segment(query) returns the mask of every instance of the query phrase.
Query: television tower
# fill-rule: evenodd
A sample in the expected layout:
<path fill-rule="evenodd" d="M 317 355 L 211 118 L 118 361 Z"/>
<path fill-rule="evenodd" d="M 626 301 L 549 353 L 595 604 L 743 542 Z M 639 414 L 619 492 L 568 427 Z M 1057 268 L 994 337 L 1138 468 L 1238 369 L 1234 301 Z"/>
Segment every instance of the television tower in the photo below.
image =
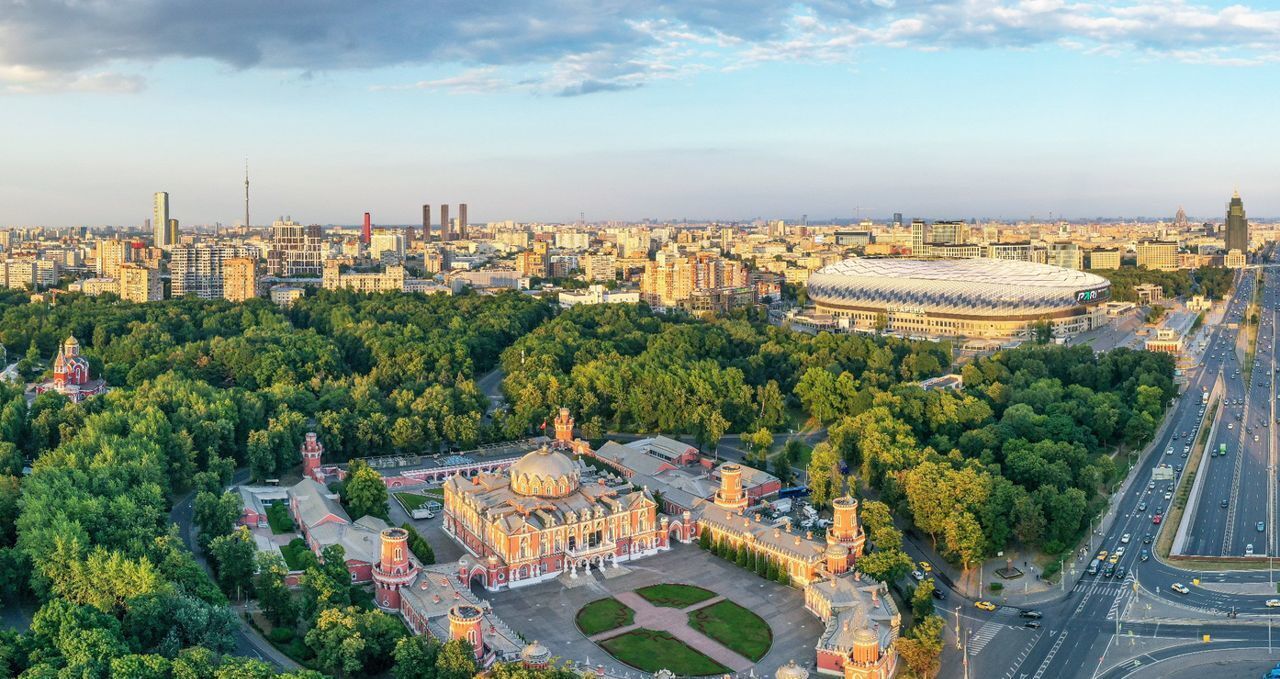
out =
<path fill-rule="evenodd" d="M 245 180 L 244 184 L 245 190 L 245 211 L 244 226 L 247 231 L 250 227 L 249 196 L 249 175 L 247 159 L 246 157 L 245 166 Z"/>

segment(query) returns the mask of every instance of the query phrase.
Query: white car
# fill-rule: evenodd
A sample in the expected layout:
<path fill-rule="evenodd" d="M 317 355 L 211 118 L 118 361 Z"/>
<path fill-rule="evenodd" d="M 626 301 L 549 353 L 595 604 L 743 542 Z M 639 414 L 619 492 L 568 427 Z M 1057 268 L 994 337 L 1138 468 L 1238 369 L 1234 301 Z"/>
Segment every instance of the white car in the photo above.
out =
<path fill-rule="evenodd" d="M 1174 583 L 1170 588 L 1175 592 L 1181 594 L 1188 594 L 1190 590 L 1184 585 L 1180 583 Z"/>
<path fill-rule="evenodd" d="M 1128 544 L 1131 539 L 1131 533 L 1125 533 L 1120 540 L 1121 544 Z"/>
<path fill-rule="evenodd" d="M 1270 599 L 1265 602 L 1266 607 L 1280 607 L 1280 599 Z"/>

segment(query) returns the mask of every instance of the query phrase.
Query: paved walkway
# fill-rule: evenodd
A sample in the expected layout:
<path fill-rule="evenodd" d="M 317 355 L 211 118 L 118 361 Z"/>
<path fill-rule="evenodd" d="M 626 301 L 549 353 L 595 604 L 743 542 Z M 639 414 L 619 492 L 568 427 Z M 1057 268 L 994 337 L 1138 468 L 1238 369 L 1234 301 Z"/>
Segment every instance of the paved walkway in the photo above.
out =
<path fill-rule="evenodd" d="M 638 629 L 644 629 L 667 632 L 696 650 L 736 672 L 744 672 L 753 668 L 755 664 L 688 625 L 689 613 L 725 600 L 725 596 L 717 596 L 682 609 L 655 606 L 633 591 L 615 595 L 615 598 L 633 610 L 635 623 L 621 628 L 617 628 L 589 637 L 591 641 L 596 642 Z"/>

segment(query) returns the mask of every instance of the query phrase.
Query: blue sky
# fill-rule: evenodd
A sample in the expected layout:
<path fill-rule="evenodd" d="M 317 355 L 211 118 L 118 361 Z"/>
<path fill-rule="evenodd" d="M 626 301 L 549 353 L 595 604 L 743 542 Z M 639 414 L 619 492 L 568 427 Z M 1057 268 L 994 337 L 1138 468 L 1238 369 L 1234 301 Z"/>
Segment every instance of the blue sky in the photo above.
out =
<path fill-rule="evenodd" d="M 138 224 L 149 214 L 151 192 L 169 190 L 175 215 L 185 223 L 233 222 L 240 217 L 244 159 L 252 166 L 255 224 L 286 213 L 306 222 L 355 223 L 367 209 L 378 223 L 414 222 L 423 203 L 469 203 L 472 220 L 677 219 L 824 218 L 903 214 L 929 217 L 1164 216 L 1183 204 L 1192 216 L 1219 217 L 1233 188 L 1239 187 L 1251 216 L 1279 215 L 1280 8 L 1263 2 L 1070 3 L 1057 0 L 868 0 L 632 2 L 628 0 L 281 2 L 0 0 L 0 128 L 7 131 L 0 171 L 0 224 Z"/>

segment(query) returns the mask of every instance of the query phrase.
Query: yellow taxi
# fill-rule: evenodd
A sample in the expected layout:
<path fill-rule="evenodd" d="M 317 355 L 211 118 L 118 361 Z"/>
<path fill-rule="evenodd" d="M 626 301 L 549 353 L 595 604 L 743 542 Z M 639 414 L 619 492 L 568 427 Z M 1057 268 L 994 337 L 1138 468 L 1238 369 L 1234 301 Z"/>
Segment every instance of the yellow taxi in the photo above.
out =
<path fill-rule="evenodd" d="M 1107 559 L 1109 552 L 1106 550 L 1100 550 L 1098 553 L 1096 558 L 1100 561 L 1104 561 Z"/>
<path fill-rule="evenodd" d="M 1109 564 L 1114 564 L 1118 563 L 1118 561 L 1121 555 L 1118 553 L 1111 555 L 1107 560 Z"/>
<path fill-rule="evenodd" d="M 920 561 L 918 565 L 921 571 L 927 574 L 932 572 L 932 568 L 931 564 L 926 561 Z"/>
<path fill-rule="evenodd" d="M 981 610 L 988 611 L 995 611 L 997 608 L 997 606 L 991 602 L 983 600 L 975 602 L 975 607 Z"/>

